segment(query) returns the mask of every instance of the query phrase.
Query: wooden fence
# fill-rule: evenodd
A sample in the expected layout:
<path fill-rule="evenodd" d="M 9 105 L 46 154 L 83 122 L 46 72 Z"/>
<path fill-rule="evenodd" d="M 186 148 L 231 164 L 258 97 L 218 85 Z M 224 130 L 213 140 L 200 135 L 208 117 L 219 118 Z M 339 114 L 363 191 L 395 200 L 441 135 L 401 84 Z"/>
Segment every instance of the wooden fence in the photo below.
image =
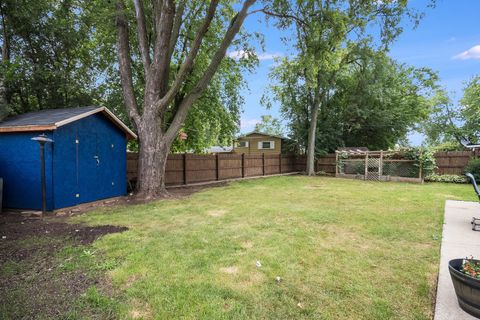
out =
<path fill-rule="evenodd" d="M 189 184 L 230 179 L 279 174 L 305 170 L 305 157 L 303 156 L 272 154 L 248 155 L 244 154 L 218 154 L 214 155 L 180 154 L 172 154 L 168 156 L 166 168 L 166 184 L 171 186 L 176 185 Z M 130 181 L 135 180 L 137 175 L 137 163 L 138 155 L 135 153 L 127 153 L 127 176 Z"/>
<path fill-rule="evenodd" d="M 442 175 L 442 174 L 459 175 L 463 175 L 466 166 L 470 159 L 476 157 L 480 157 L 480 150 L 472 151 L 456 151 L 438 152 L 434 155 L 436 159 L 437 166 L 436 173 Z"/>
<path fill-rule="evenodd" d="M 166 185 L 179 185 L 230 179 L 304 171 L 306 167 L 306 156 L 272 154 L 256 155 L 228 154 L 207 155 L 185 154 L 172 154 L 168 157 L 166 169 Z M 451 174 L 462 175 L 466 165 L 471 158 L 480 156 L 480 151 L 451 151 L 447 152 L 439 152 L 435 154 L 438 168 L 436 170 L 436 174 Z M 334 153 L 318 157 L 315 164 L 317 172 L 321 171 L 335 176 L 336 166 Z M 137 171 L 137 153 L 127 153 L 127 175 L 129 180 L 136 180 Z"/>

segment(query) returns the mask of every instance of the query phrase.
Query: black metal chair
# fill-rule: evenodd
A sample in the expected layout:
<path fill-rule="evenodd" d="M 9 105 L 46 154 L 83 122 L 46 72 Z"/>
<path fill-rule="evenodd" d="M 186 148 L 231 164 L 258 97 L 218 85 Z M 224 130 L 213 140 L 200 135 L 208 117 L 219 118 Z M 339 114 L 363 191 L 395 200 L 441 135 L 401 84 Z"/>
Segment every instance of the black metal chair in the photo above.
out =
<path fill-rule="evenodd" d="M 466 173 L 465 176 L 467 176 L 470 180 L 473 186 L 474 190 L 478 197 L 480 202 L 480 191 L 477 184 L 474 176 L 470 173 Z M 480 231 L 480 218 L 477 218 L 473 217 L 471 222 L 472 226 L 472 230 L 476 231 Z"/>

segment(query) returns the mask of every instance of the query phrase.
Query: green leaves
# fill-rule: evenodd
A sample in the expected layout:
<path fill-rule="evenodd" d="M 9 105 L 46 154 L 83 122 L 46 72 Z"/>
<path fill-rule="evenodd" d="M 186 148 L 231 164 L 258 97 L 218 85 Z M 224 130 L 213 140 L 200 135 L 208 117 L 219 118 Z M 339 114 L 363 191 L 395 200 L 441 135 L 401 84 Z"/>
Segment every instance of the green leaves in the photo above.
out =
<path fill-rule="evenodd" d="M 52 0 L 29 1 L 25 0 L 14 1 L 8 0 L 1 3 L 1 17 L 2 23 L 0 29 L 2 46 L 8 47 L 9 55 L 2 56 L 1 74 L 5 76 L 4 81 L 6 88 L 5 96 L 8 104 L 15 114 L 39 109 L 74 106 L 91 104 L 98 95 L 94 87 L 94 82 L 97 75 L 93 66 L 88 44 L 91 33 L 91 27 L 84 23 L 83 16 L 80 6 L 80 1 L 66 1 L 60 2 Z"/>
<path fill-rule="evenodd" d="M 261 118 L 261 122 L 256 124 L 255 127 L 255 131 L 274 135 L 281 136 L 283 135 L 283 132 L 282 127 L 280 121 L 276 118 L 275 118 L 270 115 L 262 115 Z"/>
<path fill-rule="evenodd" d="M 355 62 L 345 67 L 338 74 L 335 81 L 328 86 L 328 94 L 319 114 L 316 138 L 316 153 L 332 152 L 339 146 L 366 146 L 372 150 L 393 148 L 417 123 L 426 119 L 430 111 L 430 106 L 427 94 L 435 88 L 437 76 L 430 69 L 418 69 L 399 64 L 389 58 L 385 53 L 368 49 L 356 50 Z M 314 88 L 307 85 L 308 81 L 304 75 L 305 68 L 301 61 L 284 59 L 280 65 L 272 71 L 271 76 L 278 83 L 270 87 L 275 99 L 280 103 L 283 116 L 288 119 L 293 138 L 299 141 L 302 146 L 306 145 L 310 114 L 309 106 L 313 104 Z"/>
<path fill-rule="evenodd" d="M 428 119 L 423 123 L 421 128 L 423 133 L 427 136 L 427 142 L 432 145 L 437 145 L 445 143 L 456 146 L 457 149 L 462 147 L 460 143 L 480 143 L 480 76 L 476 76 L 466 83 L 463 95 L 459 102 L 459 106 L 454 105 L 446 92 L 441 89 L 437 89 L 435 93 L 428 102 L 431 106 L 431 112 Z"/>

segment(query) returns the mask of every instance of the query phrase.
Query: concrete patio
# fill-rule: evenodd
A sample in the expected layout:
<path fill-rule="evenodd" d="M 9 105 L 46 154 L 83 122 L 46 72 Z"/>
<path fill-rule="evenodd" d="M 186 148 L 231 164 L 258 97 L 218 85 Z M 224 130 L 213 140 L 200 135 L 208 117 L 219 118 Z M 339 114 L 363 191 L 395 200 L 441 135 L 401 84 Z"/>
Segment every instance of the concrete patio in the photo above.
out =
<path fill-rule="evenodd" d="M 443 229 L 439 275 L 434 320 L 449 320 L 454 319 L 458 320 L 469 319 L 477 319 L 465 312 L 459 307 L 448 269 L 448 263 L 451 259 L 464 257 L 472 255 L 476 258 L 480 257 L 480 231 L 472 231 L 470 222 L 473 216 L 480 217 L 480 204 L 475 202 L 456 201 L 448 200 L 445 206 L 445 219 Z"/>

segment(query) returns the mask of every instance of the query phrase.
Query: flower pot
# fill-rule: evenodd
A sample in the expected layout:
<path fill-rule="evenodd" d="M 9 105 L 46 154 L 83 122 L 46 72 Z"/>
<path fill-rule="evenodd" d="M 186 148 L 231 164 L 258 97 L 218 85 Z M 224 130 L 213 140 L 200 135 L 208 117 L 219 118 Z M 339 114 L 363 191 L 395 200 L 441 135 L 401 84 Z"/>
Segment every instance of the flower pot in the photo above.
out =
<path fill-rule="evenodd" d="M 449 261 L 449 270 L 450 274 L 454 287 L 457 297 L 459 305 L 463 310 L 475 317 L 480 318 L 480 280 L 471 277 L 459 271 L 461 267 L 464 259 L 454 259 Z M 480 260 L 471 260 L 476 262 Z"/>

